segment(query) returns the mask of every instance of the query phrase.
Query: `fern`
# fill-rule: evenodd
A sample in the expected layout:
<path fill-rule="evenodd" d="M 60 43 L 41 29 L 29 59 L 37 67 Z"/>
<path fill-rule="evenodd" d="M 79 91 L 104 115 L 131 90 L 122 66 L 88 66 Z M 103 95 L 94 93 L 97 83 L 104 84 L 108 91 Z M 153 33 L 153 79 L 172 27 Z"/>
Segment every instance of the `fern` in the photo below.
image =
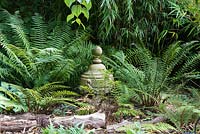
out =
<path fill-rule="evenodd" d="M 66 44 L 70 43 L 73 37 L 74 37 L 74 33 L 69 25 L 65 25 L 67 24 L 60 21 L 59 21 L 53 26 L 56 28 L 53 28 L 52 32 L 49 37 L 51 39 L 49 40 L 48 41 L 48 45 L 52 47 L 54 47 L 58 49 L 65 47 Z"/>
<path fill-rule="evenodd" d="M 165 118 L 169 119 L 169 120 L 178 130 L 182 132 L 186 130 L 187 129 L 193 129 L 188 127 L 188 125 L 195 122 L 198 117 L 198 113 L 194 112 L 197 111 L 198 111 L 198 107 L 189 102 L 189 98 L 183 97 L 179 95 L 177 96 L 171 97 L 166 101 L 168 102 L 162 111 L 163 114 L 162 114 Z"/>
<path fill-rule="evenodd" d="M 6 29 L 2 28 L 0 33 L 1 43 L 1 47 L 3 48 L 0 53 L 1 63 L 1 70 L 7 70 L 5 72 L 1 71 L 0 75 L 3 80 L 9 82 L 13 81 L 14 84 L 18 84 L 28 88 L 39 87 L 49 82 L 58 81 L 70 81 L 71 77 L 75 81 L 85 69 L 80 71 L 76 73 L 75 69 L 79 68 L 81 64 L 91 57 L 88 49 L 92 49 L 92 44 L 85 41 L 89 38 L 88 32 L 73 32 L 70 26 L 64 24 L 64 22 L 59 22 L 52 27 L 47 27 L 46 23 L 42 19 L 42 17 L 38 14 L 32 17 L 33 21 L 30 31 L 28 35 L 24 27 L 27 27 L 23 22 L 18 14 L 12 15 L 5 11 L 0 12 L 0 13 L 4 14 L 9 17 L 2 25 L 14 26 L 9 28 L 10 32 L 9 34 Z M 8 44 L 11 42 L 20 42 L 25 45 L 15 44 Z M 74 49 L 78 49 L 80 57 L 76 55 Z M 66 55 L 66 51 L 70 53 Z M 82 52 L 87 51 L 87 54 Z M 74 57 L 78 57 L 75 60 Z M 16 36 L 13 38 L 11 37 Z M 12 36 L 9 35 L 12 34 Z"/>
<path fill-rule="evenodd" d="M 84 124 L 79 124 L 79 123 L 72 127 L 67 128 L 69 129 L 64 128 L 61 124 L 59 127 L 60 128 L 55 128 L 51 122 L 50 121 L 50 125 L 46 128 L 42 129 L 42 134 L 50 134 L 52 133 L 61 134 L 65 133 L 70 134 L 93 134 L 94 132 L 94 130 L 84 130 Z"/>
<path fill-rule="evenodd" d="M 21 19 L 17 19 L 19 18 L 19 13 L 17 12 L 16 11 L 15 15 L 10 15 L 9 13 L 9 18 L 8 22 L 9 21 L 8 25 L 10 26 L 13 31 L 13 38 L 16 39 L 15 41 L 17 45 L 24 47 L 27 51 L 30 47 L 30 43 L 27 35 L 28 34 L 25 29 L 23 25 L 23 21 Z"/>
<path fill-rule="evenodd" d="M 195 54 L 187 58 L 187 60 L 182 67 L 177 73 L 177 75 L 182 75 L 184 73 L 190 72 L 192 69 L 192 72 L 194 68 L 194 71 L 196 66 L 197 68 L 197 66 L 200 62 L 200 54 Z"/>
<path fill-rule="evenodd" d="M 55 70 L 53 70 L 49 73 L 53 76 L 51 76 L 54 80 L 61 81 L 68 81 L 74 73 L 75 72 L 75 68 L 76 66 L 74 61 L 69 59 L 67 60 L 62 60 L 62 62 L 57 62 L 59 63 L 55 68 Z"/>
<path fill-rule="evenodd" d="M 74 60 L 74 64 L 76 64 L 74 70 L 77 70 L 73 73 L 74 74 L 70 76 L 71 80 L 70 81 L 71 84 L 76 84 L 79 79 L 82 73 L 83 74 L 87 69 L 87 68 L 91 62 L 92 60 L 92 54 L 91 52 L 94 47 L 94 46 L 91 42 L 83 41 L 78 41 L 77 39 L 76 44 L 72 45 L 67 48 L 66 49 L 66 53 L 67 57 L 68 57 Z"/>
<path fill-rule="evenodd" d="M 111 65 L 115 70 L 116 68 L 116 78 L 120 80 L 130 88 L 130 89 L 127 94 L 131 95 L 135 100 L 141 104 L 148 106 L 149 105 L 153 105 L 157 104 L 157 98 L 159 101 L 160 97 L 159 95 L 163 88 L 163 83 L 162 79 L 156 79 L 163 75 L 164 72 L 163 71 L 164 66 L 162 66 L 162 63 L 160 63 L 156 60 L 157 59 L 148 61 L 145 66 L 143 66 L 141 70 L 136 68 L 125 60 L 125 55 L 124 57 L 123 53 L 118 53 L 114 56 L 114 60 L 108 59 Z M 159 69 L 158 67 L 159 65 Z"/>
<path fill-rule="evenodd" d="M 176 131 L 177 131 L 174 127 L 169 124 L 165 123 L 158 123 L 156 124 L 144 124 L 143 127 L 144 127 L 146 132 L 149 133 L 147 132 L 152 133 L 165 133 L 163 132 L 169 133 L 169 131 L 173 131 L 171 130 Z"/>
<path fill-rule="evenodd" d="M 199 65 L 199 54 L 195 54 L 188 56 L 191 50 L 197 48 L 200 43 L 194 41 L 183 44 L 181 48 L 180 42 L 170 45 L 168 49 L 167 48 L 161 58 L 153 56 L 149 50 L 143 47 L 136 46 L 136 48 L 132 50 L 128 50 L 126 55 L 122 52 L 118 52 L 110 58 L 106 58 L 107 61 L 106 64 L 111 66 L 114 70 L 116 79 L 122 81 L 122 84 L 126 85 L 128 93 L 121 96 L 124 98 L 132 98 L 138 103 L 147 106 L 157 105 L 161 99 L 160 93 L 164 91 L 169 91 L 172 87 L 174 90 L 178 90 L 186 88 L 187 82 L 193 79 L 199 79 L 199 73 L 197 69 L 197 65 Z M 135 66 L 132 65 L 137 65 L 137 69 Z"/>
<path fill-rule="evenodd" d="M 35 47 L 39 48 L 43 48 L 47 47 L 47 26 L 44 21 L 43 21 L 41 16 L 37 13 L 35 13 L 35 14 L 32 18 L 33 22 L 31 30 L 31 36 L 32 46 Z"/>
<path fill-rule="evenodd" d="M 53 110 L 52 107 L 53 107 L 59 104 L 66 104 L 74 107 L 78 107 L 78 105 L 76 102 L 75 97 L 79 96 L 79 94 L 69 90 L 67 86 L 61 85 L 61 83 L 50 83 L 46 85 L 44 85 L 44 86 L 32 89 L 29 89 L 14 85 L 13 84 L 9 84 L 14 91 L 9 91 L 8 89 L 0 88 L 0 92 L 6 94 L 2 96 L 4 97 L 1 99 L 7 100 L 7 104 L 6 102 L 2 100 L 1 104 L 0 104 L 2 108 L 4 108 L 6 111 L 6 107 L 10 107 L 11 111 L 12 109 L 19 112 L 23 110 L 24 111 L 29 111 L 37 113 L 45 112 L 49 112 Z"/>
<path fill-rule="evenodd" d="M 199 54 L 189 54 L 191 51 L 199 46 L 199 43 L 196 41 L 190 41 L 192 42 L 188 42 L 181 45 L 183 46 L 182 49 L 179 45 L 179 51 L 177 51 L 173 54 L 175 55 L 174 57 L 168 65 L 168 68 L 166 72 L 170 75 L 170 74 L 174 77 L 171 78 L 171 81 L 179 81 L 184 80 L 186 82 L 191 79 L 198 79 L 199 77 L 199 73 L 197 69 L 196 71 L 196 68 L 199 63 Z M 174 72 L 174 71 L 176 67 L 176 69 L 176 70 L 174 74 L 172 74 L 170 73 Z M 177 68 L 177 66 L 182 66 L 179 68 Z"/>
<path fill-rule="evenodd" d="M 139 133 L 144 134 L 142 133 L 149 134 L 164 133 L 169 133 L 169 131 L 176 131 L 176 129 L 172 126 L 170 124 L 164 123 L 148 124 L 141 124 L 138 122 L 133 123 L 135 124 L 130 124 L 124 127 L 119 128 L 118 131 L 126 131 L 127 133 L 128 134 L 130 133 L 131 134 Z"/>

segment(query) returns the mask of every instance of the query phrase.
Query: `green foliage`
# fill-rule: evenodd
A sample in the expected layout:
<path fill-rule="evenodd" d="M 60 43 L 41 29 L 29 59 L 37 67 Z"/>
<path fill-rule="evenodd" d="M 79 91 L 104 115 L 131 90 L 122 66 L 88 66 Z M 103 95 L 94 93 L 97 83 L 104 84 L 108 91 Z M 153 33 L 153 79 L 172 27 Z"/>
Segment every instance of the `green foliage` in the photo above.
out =
<path fill-rule="evenodd" d="M 72 96 L 78 95 L 73 91 L 80 89 L 74 88 L 72 92 L 65 85 L 77 87 L 80 76 L 87 68 L 91 61 L 91 50 L 93 46 L 89 39 L 97 44 L 103 44 L 109 55 L 114 55 L 110 58 L 107 58 L 106 65 L 113 68 L 115 78 L 122 82 L 117 84 L 111 96 L 116 98 L 120 105 L 129 104 L 151 106 L 157 105 L 162 101 L 161 93 L 168 91 L 175 93 L 187 93 L 189 98 L 186 103 L 180 105 L 176 104 L 177 113 L 173 113 L 165 109 L 171 123 L 179 129 L 189 123 L 193 122 L 192 117 L 186 113 L 191 112 L 193 116 L 199 114 L 199 102 L 198 81 L 200 77 L 199 68 L 199 46 L 199 42 L 191 40 L 200 40 L 200 13 L 198 0 L 142 0 L 138 1 L 126 0 L 53 0 L 43 1 L 39 0 L 29 1 L 23 1 L 17 0 L 13 3 L 8 1 L 0 0 L 0 6 L 9 10 L 13 15 L 4 10 L 0 9 L 0 80 L 19 85 L 13 92 L 5 88 L 0 88 L 0 107 L 5 110 L 18 112 L 28 110 L 38 112 L 48 110 L 48 105 L 53 107 L 59 103 L 76 104 Z M 85 22 L 88 21 L 90 26 L 83 30 L 75 29 L 76 25 L 71 26 L 62 21 L 68 13 L 67 22 L 75 22 L 84 27 Z M 126 116 L 137 114 L 132 105 L 131 110 L 119 107 L 119 114 Z M 118 52 L 114 54 L 114 48 L 123 48 L 124 52 Z M 60 86 L 60 83 L 54 84 L 58 81 L 65 81 Z M 83 108 L 83 113 L 88 111 Z M 159 129 L 155 132 L 161 133 Z M 57 20 L 52 22 L 50 20 Z"/>
<path fill-rule="evenodd" d="M 163 106 L 162 104 L 161 108 L 162 114 L 165 118 L 169 119 L 169 120 L 176 128 L 178 130 L 182 132 L 187 131 L 192 131 L 189 125 L 193 123 L 198 119 L 199 115 L 199 106 L 196 105 L 191 102 L 190 98 L 185 95 L 177 95 L 175 96 L 171 96 L 167 101 L 166 105 Z"/>
<path fill-rule="evenodd" d="M 71 105 L 76 101 L 70 96 L 77 96 L 75 89 L 68 91 L 69 88 L 64 85 L 68 84 L 74 87 L 78 85 L 77 81 L 79 81 L 80 76 L 86 68 L 90 62 L 88 59 L 91 59 L 91 49 L 93 48 L 93 44 L 87 41 L 89 37 L 88 31 L 78 31 L 74 32 L 69 25 L 66 25 L 65 22 L 59 22 L 59 21 L 48 26 L 39 14 L 35 14 L 32 18 L 33 22 L 28 28 L 18 14 L 12 15 L 3 9 L 0 13 L 2 21 L 0 29 L 0 45 L 1 49 L 0 54 L 0 79 L 12 84 L 19 85 L 21 94 L 24 94 L 18 98 L 25 101 L 24 103 L 20 102 L 18 103 L 28 108 L 28 110 L 34 112 L 49 111 L 50 106 L 54 106 L 59 103 L 63 103 Z"/>
<path fill-rule="evenodd" d="M 144 116 L 144 112 L 143 114 L 139 109 L 134 109 L 133 105 L 129 104 L 123 104 L 119 105 L 119 107 L 116 113 L 113 114 L 117 117 L 115 118 L 123 119 L 127 119 L 138 116 Z"/>
<path fill-rule="evenodd" d="M 134 124 L 134 129 L 128 129 L 124 130 L 126 131 L 126 134 L 144 134 L 144 132 L 141 127 L 141 124 L 137 122 L 135 123 Z"/>
<path fill-rule="evenodd" d="M 144 129 L 148 132 L 147 133 L 149 132 L 150 134 L 153 133 L 162 133 L 170 131 L 174 130 L 172 131 L 176 131 L 176 127 L 175 129 L 172 125 L 165 123 L 158 123 L 156 124 L 145 124 L 143 125 Z"/>
<path fill-rule="evenodd" d="M 66 104 L 62 104 L 60 105 L 53 110 L 52 113 L 53 115 L 60 116 L 65 116 L 69 115 L 74 112 L 74 111 L 78 108 L 71 105 Z"/>
<path fill-rule="evenodd" d="M 21 92 L 18 88 L 19 87 L 14 87 L 16 86 L 8 83 L 2 82 L 1 81 L 0 92 L 0 111 L 4 111 L 11 112 L 13 111 L 17 113 L 18 112 L 24 111 L 24 112 L 28 110 L 28 108 L 25 104 L 25 102 L 23 98 L 23 94 Z"/>
<path fill-rule="evenodd" d="M 132 65 L 127 62 L 123 53 L 121 52 L 122 53 L 117 53 L 114 57 L 116 58 L 115 59 L 110 61 L 110 64 L 111 62 L 113 68 L 116 69 L 116 75 L 117 79 L 123 81 L 123 84 L 127 85 L 126 86 L 122 86 L 121 92 L 122 96 L 122 98 L 126 98 L 126 96 L 129 103 L 132 99 L 138 103 L 143 105 L 148 106 L 156 105 L 158 102 L 160 97 L 159 95 L 163 87 L 162 88 L 163 81 L 160 80 L 162 79 L 157 79 L 158 77 L 163 75 L 164 71 L 165 70 L 160 69 L 165 66 L 160 66 L 158 70 L 158 66 L 162 64 L 157 61 L 157 59 L 148 61 L 148 59 L 143 58 L 149 62 L 145 63 L 147 62 L 144 63 L 148 65 L 143 67 L 144 70 L 140 70 L 136 68 Z M 160 71 L 159 73 L 157 72 Z"/>
<path fill-rule="evenodd" d="M 65 19 L 67 14 L 68 14 L 69 10 L 67 9 L 66 8 L 65 4 L 63 0 L 56 0 L 40 1 L 42 0 L 27 1 L 15 0 L 17 1 L 13 2 L 5 0 L 1 0 L 0 3 L 0 7 L 5 9 L 9 11 L 11 13 L 13 13 L 18 10 L 20 13 L 22 17 L 25 22 L 26 23 L 30 23 L 32 22 L 31 17 L 35 14 L 33 13 L 38 13 L 42 15 L 45 19 L 45 20 L 50 21 L 60 19 Z"/>
<path fill-rule="evenodd" d="M 94 113 L 96 110 L 94 106 L 87 104 L 84 106 L 83 106 L 75 111 L 76 114 L 81 115 L 86 115 Z"/>
<path fill-rule="evenodd" d="M 5 91 L 5 89 L 0 88 L 0 91 L 6 93 L 6 95 L 10 95 L 8 96 L 13 98 L 10 98 L 10 99 L 1 94 L 0 95 L 0 111 L 6 110 L 7 111 L 11 111 L 13 110 L 14 112 L 27 111 L 27 107 L 22 105 L 19 101 L 18 103 L 18 99 L 17 101 L 15 97 L 16 97 L 16 95 L 14 93 L 7 91 Z M 13 96 L 14 94 L 15 96 L 14 98 Z M 18 97 L 19 99 L 19 96 L 17 96 Z"/>
<path fill-rule="evenodd" d="M 128 0 L 59 0 L 55 0 L 43 1 L 39 0 L 29 1 L 23 1 L 17 0 L 15 3 L 3 0 L 1 0 L 0 7 L 2 7 L 13 13 L 18 9 L 25 22 L 32 22 L 31 16 L 32 16 L 37 12 L 43 16 L 47 21 L 56 20 L 65 20 L 67 15 L 67 21 L 77 22 L 78 24 L 83 25 L 88 21 L 93 30 L 93 40 L 98 44 L 102 44 L 114 46 L 119 48 L 126 47 L 130 48 L 134 44 L 142 41 L 146 47 L 147 47 L 152 51 L 157 54 L 159 54 L 159 51 L 164 49 L 170 44 L 175 41 L 180 40 L 188 41 L 195 40 L 199 40 L 199 32 L 200 34 L 199 25 L 199 12 L 199 4 L 198 0 L 147 0 L 136 1 Z"/>
<path fill-rule="evenodd" d="M 122 85 L 117 86 L 121 92 L 120 100 L 128 102 L 133 101 L 141 105 L 150 106 L 157 105 L 161 100 L 160 93 L 169 89 L 174 89 L 177 91 L 183 90 L 192 79 L 199 79 L 199 73 L 198 69 L 199 61 L 199 53 L 191 55 L 190 51 L 195 48 L 199 46 L 199 42 L 189 42 L 184 44 L 180 45 L 180 43 L 176 43 L 169 46 L 163 53 L 163 58 L 159 58 L 154 56 L 148 49 L 140 47 L 136 47 L 135 49 L 127 51 L 127 57 L 122 51 L 118 52 L 111 58 L 107 58 L 107 64 L 111 66 L 114 70 L 116 79 L 122 81 Z"/>
<path fill-rule="evenodd" d="M 45 127 L 42 131 L 42 134 L 92 134 L 95 132 L 92 130 L 88 131 L 84 130 L 84 124 L 80 125 L 82 124 L 78 124 L 73 127 L 67 128 L 67 129 L 62 126 L 59 126 L 59 128 L 55 128 L 51 122 L 50 124 L 46 129 Z"/>
<path fill-rule="evenodd" d="M 143 45 L 150 49 L 154 53 L 159 55 L 161 51 L 165 49 L 170 44 L 178 40 L 190 41 L 193 40 L 199 40 L 199 11 L 198 9 L 199 5 L 196 5 L 193 0 L 188 1 L 186 0 L 154 0 L 149 1 L 143 0 L 139 1 L 123 0 L 96 0 L 92 4 L 91 24 L 95 32 L 94 33 L 98 43 L 102 44 L 109 45 L 120 48 L 132 48 L 134 44 L 137 44 L 143 41 Z"/>
<path fill-rule="evenodd" d="M 75 18 L 74 22 L 73 20 L 72 23 L 76 22 L 77 24 L 82 25 L 85 30 L 85 27 L 80 18 L 79 17 L 82 13 L 87 19 L 88 21 L 89 17 L 89 10 L 91 9 L 92 5 L 92 4 L 91 0 L 64 0 L 65 3 L 67 7 L 71 9 L 71 15 L 70 13 L 67 17 L 67 22 L 68 22 L 73 19 Z"/>
<path fill-rule="evenodd" d="M 45 84 L 45 85 L 38 88 L 32 89 L 22 89 L 23 94 L 25 95 L 24 97 L 26 101 L 27 106 L 29 107 L 29 111 L 35 112 L 37 113 L 42 112 L 46 113 L 53 110 L 52 108 L 58 104 L 67 104 L 76 107 L 76 102 L 74 98 L 76 96 L 78 96 L 78 94 L 67 89 L 70 87 L 68 87 L 58 83 L 48 83 L 50 84 Z"/>
<path fill-rule="evenodd" d="M 0 88 L 1 93 L 1 100 L 2 100 L 0 104 L 1 108 L 7 111 L 21 112 L 28 112 L 26 111 L 37 113 L 48 113 L 53 111 L 53 108 L 60 104 L 66 104 L 70 106 L 77 107 L 78 107 L 78 102 L 76 102 L 75 97 L 79 96 L 80 95 L 68 89 L 70 88 L 58 82 L 56 83 L 49 83 L 37 88 L 29 89 L 18 86 L 17 85 L 9 84 L 11 89 Z"/>
<path fill-rule="evenodd" d="M 121 128 L 119 128 L 119 130 L 124 131 L 126 131 L 126 134 L 149 134 L 164 133 L 168 133 L 169 130 L 177 130 L 174 127 L 166 123 L 149 124 L 142 124 L 138 122 L 136 122 L 134 123 Z"/>
<path fill-rule="evenodd" d="M 73 32 L 69 25 L 64 24 L 64 22 L 60 22 L 54 23 L 52 27 L 47 27 L 47 25 L 39 14 L 36 14 L 32 17 L 33 21 L 30 29 L 27 30 L 25 25 L 20 17 L 17 13 L 14 15 L 9 14 L 8 11 L 1 11 L 2 17 L 6 18 L 1 25 L 2 26 L 0 30 L 1 48 L 0 55 L 1 61 L 0 68 L 0 75 L 2 80 L 28 88 L 39 87 L 49 82 L 58 81 L 69 81 L 72 75 L 74 81 L 78 79 L 78 76 L 85 70 L 79 69 L 81 70 L 75 71 L 75 70 L 80 67 L 82 63 L 88 65 L 89 63 L 87 59 L 91 57 L 90 52 L 93 46 L 91 43 L 87 42 L 89 35 L 85 30 L 85 32 L 81 31 Z"/>

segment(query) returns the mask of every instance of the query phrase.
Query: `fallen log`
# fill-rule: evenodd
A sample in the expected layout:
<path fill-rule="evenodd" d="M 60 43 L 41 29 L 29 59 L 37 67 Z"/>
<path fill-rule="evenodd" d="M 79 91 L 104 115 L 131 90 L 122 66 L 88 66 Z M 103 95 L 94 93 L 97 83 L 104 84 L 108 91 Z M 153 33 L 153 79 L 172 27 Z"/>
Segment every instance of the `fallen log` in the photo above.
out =
<path fill-rule="evenodd" d="M 75 125 L 76 124 L 83 124 L 87 127 L 92 128 L 100 128 L 105 127 L 105 115 L 106 114 L 97 112 L 89 115 L 80 116 L 78 115 L 68 117 L 70 118 L 62 117 L 56 117 L 52 119 L 52 123 L 55 125 L 71 126 Z"/>
<path fill-rule="evenodd" d="M 109 134 L 119 133 L 122 131 L 117 129 L 120 129 L 118 128 L 124 127 L 128 125 L 130 125 L 134 123 L 126 120 L 125 120 L 121 122 L 116 124 L 110 125 L 109 124 L 106 128 L 106 132 Z"/>
<path fill-rule="evenodd" d="M 27 130 L 34 127 L 45 127 L 49 125 L 51 121 L 51 123 L 55 126 L 57 126 L 61 125 L 65 127 L 73 126 L 74 125 L 79 123 L 81 124 L 83 123 L 86 127 L 93 128 L 98 128 L 105 127 L 105 115 L 106 114 L 97 112 L 89 115 L 87 115 L 77 116 L 79 115 L 60 117 L 52 117 L 48 115 L 37 115 L 29 113 L 24 114 L 20 115 L 0 115 L 0 132 L 11 131 L 11 132 L 16 131 L 14 132 Z"/>

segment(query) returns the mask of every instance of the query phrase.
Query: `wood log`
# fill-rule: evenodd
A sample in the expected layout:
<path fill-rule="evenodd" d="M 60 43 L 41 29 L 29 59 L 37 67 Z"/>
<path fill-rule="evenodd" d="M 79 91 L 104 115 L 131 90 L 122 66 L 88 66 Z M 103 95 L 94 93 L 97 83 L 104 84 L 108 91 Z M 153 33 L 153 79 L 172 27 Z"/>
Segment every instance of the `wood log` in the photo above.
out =
<path fill-rule="evenodd" d="M 128 125 L 130 125 L 134 123 L 126 120 L 125 120 L 121 122 L 116 124 L 110 125 L 109 124 L 106 128 L 106 132 L 109 133 L 113 133 L 111 134 L 115 133 L 119 133 L 121 131 L 118 131 L 119 128 L 124 127 Z"/>
<path fill-rule="evenodd" d="M 71 126 L 75 125 L 76 124 L 83 124 L 87 127 L 92 128 L 98 128 L 105 127 L 105 115 L 106 114 L 97 112 L 89 115 L 80 116 L 78 115 L 67 117 L 69 118 L 63 117 L 56 117 L 52 119 L 52 123 L 56 125 Z"/>
<path fill-rule="evenodd" d="M 79 123 L 83 123 L 86 127 L 94 128 L 98 128 L 105 127 L 105 115 L 106 114 L 97 112 L 89 115 L 85 115 L 79 116 L 78 115 L 62 117 L 51 117 L 48 115 L 37 115 L 29 113 L 24 114 L 20 115 L 0 115 L 0 132 L 11 131 L 22 131 L 27 130 L 34 127 L 45 127 L 49 125 L 50 121 L 56 126 L 62 125 L 65 127 L 73 126 L 74 125 Z"/>

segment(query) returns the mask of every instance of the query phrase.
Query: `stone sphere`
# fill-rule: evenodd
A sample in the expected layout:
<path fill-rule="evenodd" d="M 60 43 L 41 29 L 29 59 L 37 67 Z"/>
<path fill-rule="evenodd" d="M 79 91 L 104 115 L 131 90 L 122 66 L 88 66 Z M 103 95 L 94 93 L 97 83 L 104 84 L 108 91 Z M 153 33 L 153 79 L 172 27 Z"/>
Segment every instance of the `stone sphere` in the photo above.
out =
<path fill-rule="evenodd" d="M 102 54 L 102 48 L 99 46 L 95 46 L 97 47 L 93 49 L 92 54 L 95 56 L 101 56 Z"/>

